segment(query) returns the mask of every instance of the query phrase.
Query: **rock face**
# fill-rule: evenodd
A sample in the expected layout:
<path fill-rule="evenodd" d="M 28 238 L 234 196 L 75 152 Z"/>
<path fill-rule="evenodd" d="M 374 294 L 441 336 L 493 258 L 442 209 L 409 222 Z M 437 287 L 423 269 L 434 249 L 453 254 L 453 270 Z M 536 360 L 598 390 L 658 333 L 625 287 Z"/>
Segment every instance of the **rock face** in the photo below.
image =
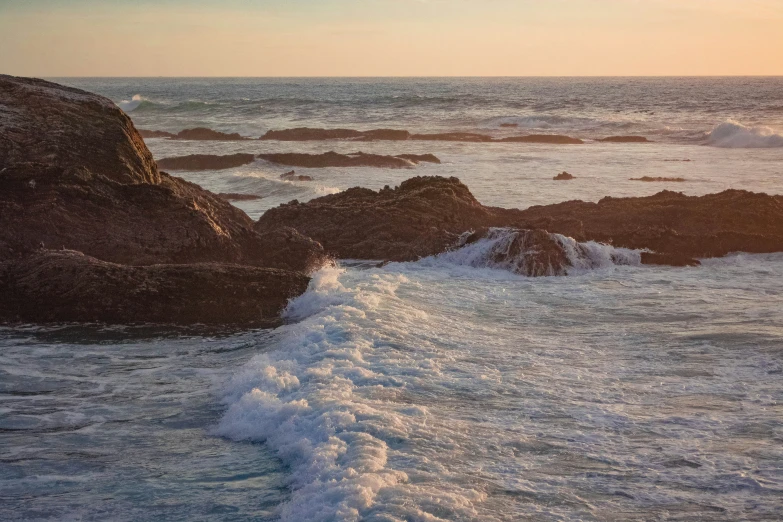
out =
<path fill-rule="evenodd" d="M 224 264 L 128 266 L 101 261 L 78 252 L 41 250 L 22 259 L 0 263 L 0 316 L 6 321 L 44 322 L 97 322 L 121 324 L 145 323 L 271 326 L 279 323 L 279 311 L 286 306 L 288 300 L 304 292 L 310 279 L 298 272 Z"/>
<path fill-rule="evenodd" d="M 260 231 L 287 225 L 321 243 L 329 254 L 336 257 L 396 261 L 406 261 L 440 253 L 453 246 L 462 233 L 490 227 L 508 227 L 527 230 L 542 230 L 570 237 L 580 242 L 592 241 L 630 249 L 650 249 L 660 256 L 646 256 L 646 262 L 669 262 L 679 265 L 694 258 L 722 256 L 734 251 L 757 252 L 783 252 L 783 197 L 732 190 L 707 196 L 693 197 L 667 191 L 645 198 L 605 198 L 597 203 L 574 201 L 520 210 L 485 207 L 476 200 L 465 185 L 455 178 L 418 177 L 407 180 L 394 190 L 386 188 L 378 192 L 361 188 L 354 188 L 341 193 L 318 198 L 304 204 L 288 204 L 270 210 L 259 219 L 256 226 Z"/>
<path fill-rule="evenodd" d="M 219 170 L 233 168 L 251 163 L 255 160 L 255 156 L 251 154 L 238 153 L 230 155 L 204 155 L 200 154 L 166 158 L 157 161 L 157 164 L 160 169 L 173 170 L 200 171 L 205 170 Z"/>
<path fill-rule="evenodd" d="M 405 168 L 413 167 L 420 161 L 440 162 L 433 155 L 425 155 L 419 156 L 413 155 L 390 156 L 371 154 L 367 154 L 360 152 L 345 155 L 334 152 L 328 152 L 321 154 L 287 153 L 267 154 L 260 154 L 258 158 L 274 163 L 287 166 L 306 168 L 347 167 Z M 423 158 L 427 159 L 408 159 L 411 158 Z"/>
<path fill-rule="evenodd" d="M 569 173 L 565 171 L 553 177 L 553 180 L 559 181 L 566 180 L 571 180 L 575 179 L 575 177 Z"/>
<path fill-rule="evenodd" d="M 602 142 L 617 143 L 649 143 L 650 141 L 646 137 L 642 136 L 612 136 L 596 140 Z"/>
<path fill-rule="evenodd" d="M 33 262 L 41 248 L 74 250 L 101 261 L 132 266 L 165 264 L 224 263 L 244 265 L 249 274 L 261 274 L 251 267 L 267 267 L 304 271 L 325 260 L 324 252 L 317 243 L 288 234 L 258 234 L 248 216 L 223 199 L 193 184 L 158 171 L 156 164 L 128 117 L 108 100 L 96 95 L 38 80 L 0 76 L 0 257 L 0 261 L 8 264 Z M 18 283 L 12 279 L 23 272 L 8 269 L 3 284 L 8 288 Z M 297 252 L 284 263 L 280 251 Z M 275 276 L 270 272 L 264 272 L 263 282 Z M 128 285 L 134 285 L 135 278 L 128 276 Z M 129 274 L 136 274 L 131 266 L 125 266 Z M 46 262 L 56 264 L 58 257 Z"/>
<path fill-rule="evenodd" d="M 289 226 L 321 243 L 329 254 L 339 258 L 371 259 L 395 261 L 408 261 L 442 252 L 452 245 L 463 232 L 504 222 L 492 209 L 481 205 L 457 178 L 416 177 L 403 182 L 395 189 L 385 188 L 378 192 L 363 188 L 353 188 L 340 193 L 315 199 L 305 204 L 291 203 L 267 211 L 256 224 L 257 230 L 264 231 Z"/>

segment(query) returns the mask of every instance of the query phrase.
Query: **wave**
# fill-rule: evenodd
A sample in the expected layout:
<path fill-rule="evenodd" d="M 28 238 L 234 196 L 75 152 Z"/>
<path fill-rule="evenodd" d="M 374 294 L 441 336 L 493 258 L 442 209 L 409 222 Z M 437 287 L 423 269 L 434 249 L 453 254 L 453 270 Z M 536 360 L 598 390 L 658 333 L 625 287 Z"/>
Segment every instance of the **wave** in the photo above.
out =
<path fill-rule="evenodd" d="M 716 126 L 709 134 L 707 138 L 707 144 L 712 146 L 726 148 L 778 148 L 783 147 L 783 135 L 775 132 L 772 128 L 764 126 L 753 127 L 749 127 L 735 121 L 730 120 Z"/>
<path fill-rule="evenodd" d="M 439 443 L 438 436 L 428 422 L 430 411 L 405 399 L 406 385 L 439 379 L 439 346 L 420 341 L 416 350 L 397 349 L 394 340 L 419 330 L 427 315 L 395 295 L 399 286 L 409 282 L 405 274 L 379 273 L 365 281 L 339 268 L 325 268 L 315 274 L 308 292 L 292 301 L 285 315 L 300 322 L 282 327 L 276 350 L 256 356 L 227 384 L 223 401 L 229 406 L 215 433 L 236 441 L 264 442 L 290 469 L 291 500 L 280 508 L 279 517 L 285 521 L 366 520 L 424 520 L 435 521 L 476 517 L 472 504 L 483 496 L 467 486 L 441 487 L 449 473 L 433 467 L 428 457 L 406 450 L 404 441 Z M 409 473 L 414 472 L 417 480 L 411 480 Z"/>
<path fill-rule="evenodd" d="M 129 100 L 122 100 L 117 104 L 122 110 L 126 112 L 130 112 L 138 108 L 145 100 L 140 94 L 136 94 Z"/>
<path fill-rule="evenodd" d="M 572 238 L 539 230 L 524 230 L 504 228 L 492 228 L 478 240 L 468 243 L 471 239 L 470 233 L 464 234 L 460 240 L 461 248 L 429 258 L 423 262 L 431 266 L 439 263 L 484 268 L 500 269 L 528 276 L 558 276 L 573 275 L 592 270 L 621 265 L 636 266 L 641 265 L 641 251 L 615 247 L 591 241 L 581 243 Z"/>

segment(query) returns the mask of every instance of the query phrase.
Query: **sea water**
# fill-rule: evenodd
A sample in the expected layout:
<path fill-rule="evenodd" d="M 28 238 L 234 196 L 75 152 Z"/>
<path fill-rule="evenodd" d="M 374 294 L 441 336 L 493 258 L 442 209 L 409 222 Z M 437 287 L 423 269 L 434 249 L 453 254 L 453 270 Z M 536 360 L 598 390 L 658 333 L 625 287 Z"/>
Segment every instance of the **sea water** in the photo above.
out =
<path fill-rule="evenodd" d="M 639 266 L 638 253 L 587 244 L 578 269 L 564 277 L 525 278 L 489 261 L 503 234 L 442 256 L 381 267 L 350 260 L 316 273 L 308 292 L 291 302 L 279 329 L 220 334 L 170 328 L 31 326 L 0 329 L 0 519 L 24 520 L 780 520 L 783 506 L 783 255 L 734 254 L 691 269 Z M 199 126 L 256 137 L 269 130 L 295 127 L 394 128 L 426 132 L 469 131 L 501 136 L 531 133 L 565 134 L 585 139 L 585 145 L 415 142 L 202 142 L 146 140 L 156 158 L 196 153 L 326 152 L 433 153 L 444 162 L 407 169 L 300 169 L 315 181 L 293 182 L 278 179 L 287 169 L 260 161 L 230 170 L 176 173 L 213 191 L 257 194 L 260 200 L 236 203 L 254 217 L 289 199 L 306 200 L 357 185 L 376 189 L 418 175 L 458 176 L 484 204 L 518 208 L 573 199 L 596 201 L 605 196 L 643 196 L 665 189 L 696 195 L 732 188 L 783 194 L 783 80 L 773 78 L 649 79 L 70 79 L 58 81 L 107 95 L 127 111 L 139 128 L 173 131 Z M 609 135 L 646 135 L 653 144 L 612 144 L 593 141 Z M 645 176 L 683 177 L 682 183 L 645 183 L 629 179 Z M 577 178 L 566 183 L 551 180 L 564 169 Z"/>

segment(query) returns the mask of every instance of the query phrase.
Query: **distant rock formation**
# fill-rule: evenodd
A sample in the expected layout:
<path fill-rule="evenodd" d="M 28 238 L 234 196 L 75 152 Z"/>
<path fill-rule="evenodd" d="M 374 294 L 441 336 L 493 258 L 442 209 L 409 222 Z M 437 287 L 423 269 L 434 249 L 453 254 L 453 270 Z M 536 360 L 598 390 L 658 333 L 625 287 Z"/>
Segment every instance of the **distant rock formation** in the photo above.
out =
<path fill-rule="evenodd" d="M 565 171 L 553 177 L 553 180 L 559 181 L 564 180 L 571 180 L 575 179 L 575 177 L 569 173 Z"/>
<path fill-rule="evenodd" d="M 411 140 L 428 141 L 440 141 L 463 142 L 489 142 L 494 140 L 491 136 L 466 132 L 450 132 L 448 133 L 422 134 L 415 134 L 411 135 Z"/>
<path fill-rule="evenodd" d="M 411 168 L 422 161 L 440 162 L 434 156 L 430 155 L 416 156 L 417 155 L 394 156 L 367 154 L 360 152 L 349 154 L 340 154 L 332 151 L 321 154 L 287 153 L 259 154 L 259 158 L 276 164 L 295 167 L 308 168 L 343 167 Z"/>
<path fill-rule="evenodd" d="M 84 297 L 83 307 L 96 307 L 94 318 L 99 318 L 102 301 L 89 299 L 108 286 L 87 287 L 98 279 L 80 278 L 76 265 L 91 273 L 115 273 L 112 286 L 127 282 L 125 290 L 114 288 L 116 298 L 128 297 L 120 306 L 130 310 L 144 305 L 143 301 L 133 302 L 134 288 L 152 273 L 158 279 L 188 272 L 182 268 L 139 270 L 136 266 L 209 264 L 190 273 L 208 274 L 212 270 L 216 286 L 226 275 L 245 271 L 244 281 L 258 289 L 245 293 L 248 308 L 265 287 L 271 292 L 287 289 L 284 294 L 268 295 L 265 302 L 283 303 L 300 289 L 307 277 L 290 272 L 305 272 L 327 261 L 321 245 L 300 235 L 269 230 L 260 235 L 247 215 L 223 199 L 191 183 L 159 171 L 154 160 L 128 116 L 104 97 L 48 82 L 1 75 L 0 84 L 0 192 L 0 262 L 4 266 L 0 284 L 0 295 L 15 295 L 14 299 L 40 303 L 43 308 L 18 307 L 18 314 L 0 310 L 0 320 L 69 320 L 60 313 L 68 308 L 69 299 Z M 70 295 L 52 293 L 48 301 L 39 300 L 44 282 L 56 280 L 58 285 L 66 285 L 68 274 L 72 275 Z M 197 320 L 191 315 L 177 316 L 177 305 L 171 302 L 170 314 L 160 317 L 161 322 L 187 323 Z M 76 250 L 85 256 L 56 256 L 47 250 Z M 275 319 L 281 307 L 271 316 L 257 316 L 255 323 Z M 176 285 L 197 280 L 177 277 Z M 200 296 L 195 289 L 182 289 L 178 295 L 189 292 Z M 211 317 L 198 317 L 197 322 L 212 322 Z M 57 275 L 57 263 L 63 263 L 61 275 Z M 257 268 L 280 268 L 280 273 Z M 163 280 L 156 288 L 170 288 Z M 218 268 L 224 264 L 233 264 L 235 268 Z M 208 310 L 209 304 L 191 309 Z M 134 321 L 130 313 L 125 323 Z"/>
<path fill-rule="evenodd" d="M 612 136 L 596 140 L 600 142 L 619 143 L 648 143 L 651 141 L 649 139 L 643 136 Z"/>
<path fill-rule="evenodd" d="M 257 195 L 252 194 L 236 193 L 218 193 L 217 195 L 222 198 L 228 201 L 245 201 L 258 200 L 263 198 Z"/>
<path fill-rule="evenodd" d="M 656 177 L 644 176 L 640 178 L 630 178 L 629 180 L 633 181 L 650 182 L 683 182 L 688 181 L 684 178 L 678 177 Z"/>
<path fill-rule="evenodd" d="M 519 124 L 515 123 L 501 123 L 500 126 L 502 128 L 515 128 L 519 127 Z"/>
<path fill-rule="evenodd" d="M 280 179 L 291 181 L 313 181 L 313 177 L 306 175 L 297 175 L 295 171 L 290 171 L 280 175 Z"/>
<path fill-rule="evenodd" d="M 181 131 L 171 138 L 173 139 L 182 140 L 195 140 L 218 141 L 239 141 L 248 140 L 251 138 L 244 137 L 237 133 L 225 133 L 202 127 L 187 129 Z"/>
<path fill-rule="evenodd" d="M 139 134 L 144 138 L 167 138 L 169 139 L 177 137 L 175 134 L 169 132 L 157 130 L 150 130 L 138 129 Z"/>
<path fill-rule="evenodd" d="M 157 164 L 160 169 L 171 170 L 184 170 L 191 171 L 214 170 L 220 170 L 238 167 L 251 163 L 255 160 L 255 156 L 251 154 L 238 153 L 230 155 L 207 155 L 199 154 L 166 158 L 157 161 Z"/>
<path fill-rule="evenodd" d="M 566 136 L 556 135 L 532 135 L 497 138 L 487 135 L 469 132 L 424 133 L 412 134 L 408 131 L 400 130 L 380 129 L 365 131 L 345 129 L 295 128 L 282 130 L 271 130 L 259 139 L 264 140 L 293 141 L 316 141 L 335 140 L 358 141 L 403 141 L 407 140 L 424 141 L 469 142 L 508 142 L 554 144 L 583 144 L 582 140 Z M 516 126 L 516 124 L 508 124 L 500 126 Z"/>
<path fill-rule="evenodd" d="M 561 135 L 528 135 L 522 136 L 507 137 L 495 141 L 506 142 L 530 143 L 549 144 L 584 144 L 583 140 Z"/>

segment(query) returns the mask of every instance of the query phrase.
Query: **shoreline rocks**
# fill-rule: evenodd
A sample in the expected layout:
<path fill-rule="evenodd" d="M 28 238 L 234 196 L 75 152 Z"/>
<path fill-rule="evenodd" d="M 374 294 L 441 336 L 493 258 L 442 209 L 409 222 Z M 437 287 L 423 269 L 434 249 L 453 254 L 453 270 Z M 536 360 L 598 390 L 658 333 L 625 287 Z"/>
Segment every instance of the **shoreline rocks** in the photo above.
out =
<path fill-rule="evenodd" d="M 252 194 L 236 193 L 219 193 L 216 195 L 228 201 L 245 201 L 258 200 L 263 198 L 257 195 Z"/>
<path fill-rule="evenodd" d="M 611 136 L 604 138 L 598 139 L 595 141 L 610 143 L 652 143 L 649 139 L 643 136 Z"/>
<path fill-rule="evenodd" d="M 553 180 L 558 181 L 572 180 L 576 178 L 575 177 L 569 173 L 565 171 L 553 177 Z"/>
<path fill-rule="evenodd" d="M 238 153 L 230 155 L 210 155 L 198 154 L 166 158 L 157 161 L 158 169 L 175 170 L 197 171 L 208 170 L 220 170 L 238 167 L 255 162 L 255 156 L 251 154 Z"/>
<path fill-rule="evenodd" d="M 331 151 L 322 154 L 286 153 L 260 154 L 258 158 L 280 165 L 305 168 L 352 167 L 401 168 L 410 168 L 416 165 L 421 161 L 440 162 L 434 155 L 411 155 L 389 156 L 358 152 L 350 154 L 341 154 Z"/>
<path fill-rule="evenodd" d="M 223 265 L 242 266 L 230 272 L 244 271 L 245 283 L 257 279 L 257 286 L 277 293 L 281 287 L 272 280 L 292 281 L 328 260 L 320 244 L 287 229 L 257 232 L 251 219 L 245 213 L 218 196 L 194 184 L 159 171 L 152 156 L 127 115 L 104 97 L 41 80 L 0 76 L 0 134 L 5 138 L 0 141 L 0 262 L 5 267 L 0 286 L 0 295 L 28 288 L 34 301 L 38 287 L 19 278 L 45 279 L 57 275 L 56 265 L 96 267 L 115 275 L 116 286 L 124 281 L 129 286 L 112 290 L 130 297 L 147 278 L 136 268 L 153 265 L 177 265 L 177 269 L 155 269 L 157 288 L 168 288 L 165 277 L 176 277 L 177 284 L 197 284 L 197 280 L 179 275 L 188 272 L 181 266 L 200 265 L 199 273 L 214 272 L 216 282 L 227 269 Z M 43 244 L 44 249 L 79 251 L 84 258 L 46 256 L 45 270 L 28 272 L 21 270 L 40 256 Z M 66 306 L 42 300 L 36 317 L 67 321 Z M 80 284 L 98 285 L 97 279 L 72 279 L 73 292 L 91 296 L 94 289 L 74 286 Z M 268 294 L 265 300 L 281 304 L 272 316 L 257 317 L 261 320 L 276 319 L 289 296 Z M 212 322 L 210 316 L 196 317 L 188 313 L 180 318 L 185 322 Z M 165 322 L 173 322 L 177 313 L 187 311 L 172 301 L 172 312 Z M 0 312 L 0 321 L 13 321 L 13 309 Z M 207 314 L 209 306 L 189 308 Z M 77 277 L 78 272 L 63 267 L 63 272 Z M 98 302 L 85 301 L 83 307 L 100 306 Z M 199 296 L 196 289 L 181 289 Z M 68 285 L 66 280 L 57 279 L 57 284 Z M 277 268 L 277 272 L 257 269 Z"/>

